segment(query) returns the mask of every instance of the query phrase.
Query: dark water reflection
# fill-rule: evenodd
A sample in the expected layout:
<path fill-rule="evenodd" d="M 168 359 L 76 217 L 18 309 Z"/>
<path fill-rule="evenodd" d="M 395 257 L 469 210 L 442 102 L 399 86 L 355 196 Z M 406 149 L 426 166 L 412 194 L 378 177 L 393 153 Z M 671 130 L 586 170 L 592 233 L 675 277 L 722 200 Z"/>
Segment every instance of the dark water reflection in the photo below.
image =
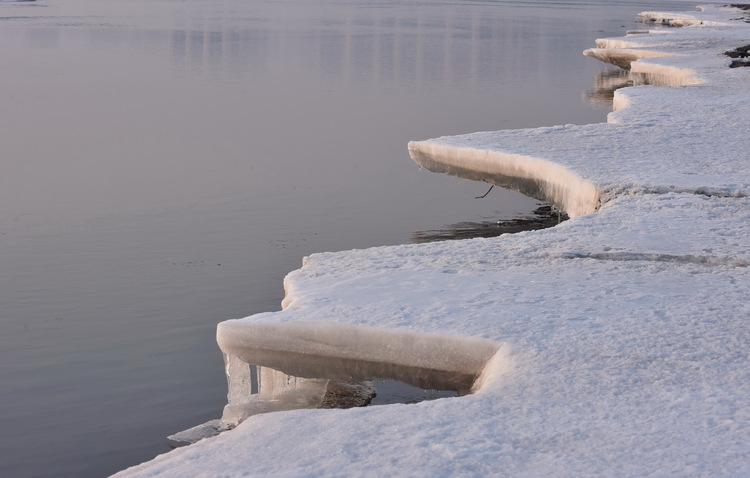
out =
<path fill-rule="evenodd" d="M 450 390 L 446 390 L 424 389 L 393 380 L 378 380 L 373 383 L 378 393 L 369 404 L 372 406 L 394 404 L 398 403 L 413 404 L 428 400 L 432 400 L 459 396 L 458 392 Z"/>
<path fill-rule="evenodd" d="M 536 209 L 536 201 L 498 190 L 483 201 L 475 200 L 478 184 L 420 171 L 407 157 L 407 141 L 482 130 L 602 121 L 609 106 L 593 106 L 581 99 L 601 66 L 580 54 L 598 36 L 621 35 L 639 10 L 665 7 L 657 2 L 507 2 L 326 0 L 310 3 L 292 1 L 40 0 L 33 2 L 0 2 L 0 85 L 2 89 L 0 207 L 0 423 L 0 477 L 90 477 L 106 475 L 169 450 L 167 435 L 219 416 L 226 399 L 222 360 L 214 339 L 216 322 L 279 308 L 283 276 L 312 252 L 408 242 L 414 234 L 452 224 L 523 216 Z M 692 4 L 669 3 L 672 9 Z"/>
<path fill-rule="evenodd" d="M 616 68 L 607 68 L 598 73 L 595 80 L 595 87 L 587 92 L 585 97 L 590 104 L 607 105 L 612 105 L 614 94 L 616 90 L 633 85 L 633 82 L 629 75 L 629 71 Z"/>
<path fill-rule="evenodd" d="M 549 206 L 540 206 L 529 215 L 508 219 L 504 215 L 498 214 L 503 219 L 486 218 L 482 221 L 463 222 L 428 231 L 418 231 L 413 234 L 410 240 L 411 243 L 422 243 L 449 240 L 496 237 L 500 235 L 553 227 L 563 221 L 568 219 L 568 215 L 555 210 Z"/>

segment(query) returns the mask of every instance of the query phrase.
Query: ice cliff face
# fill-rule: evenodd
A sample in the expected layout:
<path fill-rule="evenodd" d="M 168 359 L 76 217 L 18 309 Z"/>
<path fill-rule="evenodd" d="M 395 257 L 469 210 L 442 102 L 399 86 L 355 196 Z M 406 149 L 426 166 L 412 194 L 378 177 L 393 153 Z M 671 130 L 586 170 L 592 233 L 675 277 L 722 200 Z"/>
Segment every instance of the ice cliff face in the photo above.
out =
<path fill-rule="evenodd" d="M 470 392 L 488 360 L 498 351 L 499 344 L 483 339 L 348 325 L 337 323 L 247 323 L 240 321 L 228 321 L 220 324 L 217 333 L 217 340 L 225 356 L 229 386 L 229 399 L 222 420 L 235 425 L 249 416 L 274 409 L 315 408 L 322 402 L 329 380 L 359 382 L 377 379 L 393 379 L 425 389 L 454 390 L 464 394 Z M 251 374 L 248 363 L 261 366 L 254 394 Z"/>
<path fill-rule="evenodd" d="M 455 143 L 447 144 L 437 141 L 410 142 L 408 146 L 410 155 L 415 162 L 429 170 L 485 182 L 498 186 L 515 190 L 531 197 L 550 203 L 563 210 L 572 217 L 595 212 L 599 205 L 599 192 L 593 184 L 583 179 L 572 171 L 553 162 L 537 157 L 469 146 L 460 146 Z"/>

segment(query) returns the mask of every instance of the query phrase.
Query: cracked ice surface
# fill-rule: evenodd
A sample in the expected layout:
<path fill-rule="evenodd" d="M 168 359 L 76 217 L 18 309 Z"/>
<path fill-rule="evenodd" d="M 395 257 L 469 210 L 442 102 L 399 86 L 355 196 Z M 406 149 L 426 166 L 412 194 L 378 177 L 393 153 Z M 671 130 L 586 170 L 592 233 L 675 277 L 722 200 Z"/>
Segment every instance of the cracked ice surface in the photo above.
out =
<path fill-rule="evenodd" d="M 324 322 L 484 338 L 502 345 L 485 369 L 476 394 L 415 404 L 341 410 L 298 410 L 250 417 L 232 431 L 171 452 L 125 472 L 120 476 L 469 476 L 612 475 L 747 476 L 750 472 L 750 302 L 746 299 L 750 288 L 750 211 L 747 125 L 750 119 L 750 67 L 731 70 L 721 52 L 747 43 L 750 24 L 727 20 L 741 16 L 736 10 L 709 9 L 690 15 L 719 24 L 689 26 L 657 35 L 640 35 L 651 49 L 679 34 L 684 57 L 648 58 L 649 64 L 687 67 L 697 72 L 702 84 L 672 88 L 644 86 L 619 91 L 621 109 L 610 115 L 610 124 L 482 133 L 432 140 L 426 143 L 471 149 L 465 164 L 461 154 L 448 155 L 462 174 L 476 174 L 478 152 L 489 150 L 536 158 L 566 168 L 588 194 L 599 193 L 603 203 L 596 214 L 580 215 L 554 228 L 493 238 L 388 247 L 313 255 L 286 278 L 287 297 L 283 311 L 256 315 L 232 323 Z M 481 159 L 491 166 L 496 157 Z"/>

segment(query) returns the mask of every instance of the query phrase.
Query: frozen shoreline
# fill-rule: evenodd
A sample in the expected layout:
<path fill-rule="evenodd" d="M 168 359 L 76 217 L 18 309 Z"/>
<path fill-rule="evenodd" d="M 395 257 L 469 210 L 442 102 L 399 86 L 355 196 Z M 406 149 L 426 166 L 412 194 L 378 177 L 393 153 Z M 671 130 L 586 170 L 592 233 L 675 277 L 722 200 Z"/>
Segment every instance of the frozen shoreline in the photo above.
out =
<path fill-rule="evenodd" d="M 667 53 L 634 62 L 633 72 L 665 84 L 678 77 L 685 87 L 641 86 L 618 91 L 608 123 L 479 133 L 411 143 L 410 150 L 441 172 L 486 175 L 473 178 L 515 186 L 554 203 L 576 217 L 552 229 L 486 239 L 398 246 L 313 255 L 287 277 L 284 310 L 223 323 L 224 330 L 254 324 L 322 322 L 490 339 L 500 347 L 486 365 L 476 394 L 416 404 L 345 410 L 300 410 L 252 416 L 231 431 L 124 471 L 117 476 L 375 475 L 379 476 L 609 474 L 616 468 L 619 475 L 742 475 L 750 472 L 746 446 L 750 441 L 749 307 L 745 298 L 749 288 L 750 171 L 746 126 L 750 121 L 750 68 L 729 69 L 730 59 L 721 53 L 746 44 L 749 27 L 738 10 L 707 7 L 702 13 L 652 15 L 658 22 L 675 18 L 694 26 L 597 42 L 599 59 L 616 56 L 618 49 Z"/>

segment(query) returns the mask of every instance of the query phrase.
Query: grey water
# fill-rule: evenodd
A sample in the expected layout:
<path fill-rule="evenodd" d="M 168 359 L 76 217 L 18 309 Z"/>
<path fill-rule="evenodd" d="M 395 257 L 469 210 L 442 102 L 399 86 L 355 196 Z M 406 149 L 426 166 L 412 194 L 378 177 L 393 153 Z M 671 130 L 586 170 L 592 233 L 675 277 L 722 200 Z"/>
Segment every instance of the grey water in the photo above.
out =
<path fill-rule="evenodd" d="M 598 37 L 621 35 L 635 25 L 635 14 L 644 9 L 691 10 L 693 2 L 564 0 L 510 1 L 412 0 L 98 0 L 38 0 L 34 2 L 0 2 L 0 420 L 0 477 L 102 477 L 171 450 L 166 436 L 220 416 L 227 395 L 222 359 L 214 337 L 217 322 L 279 308 L 283 277 L 310 253 L 411 242 L 427 235 L 443 236 L 460 224 L 494 222 L 533 214 L 538 202 L 497 188 L 481 201 L 486 185 L 421 171 L 407 156 L 407 141 L 475 131 L 603 121 L 610 107 L 593 86 L 602 65 L 580 53 Z"/>
<path fill-rule="evenodd" d="M 376 390 L 376 395 L 371 401 L 369 405 L 373 406 L 399 403 L 412 404 L 428 400 L 432 400 L 442 398 L 455 397 L 460 396 L 458 392 L 452 390 L 426 389 L 416 387 L 394 380 L 378 380 L 373 383 Z"/>

